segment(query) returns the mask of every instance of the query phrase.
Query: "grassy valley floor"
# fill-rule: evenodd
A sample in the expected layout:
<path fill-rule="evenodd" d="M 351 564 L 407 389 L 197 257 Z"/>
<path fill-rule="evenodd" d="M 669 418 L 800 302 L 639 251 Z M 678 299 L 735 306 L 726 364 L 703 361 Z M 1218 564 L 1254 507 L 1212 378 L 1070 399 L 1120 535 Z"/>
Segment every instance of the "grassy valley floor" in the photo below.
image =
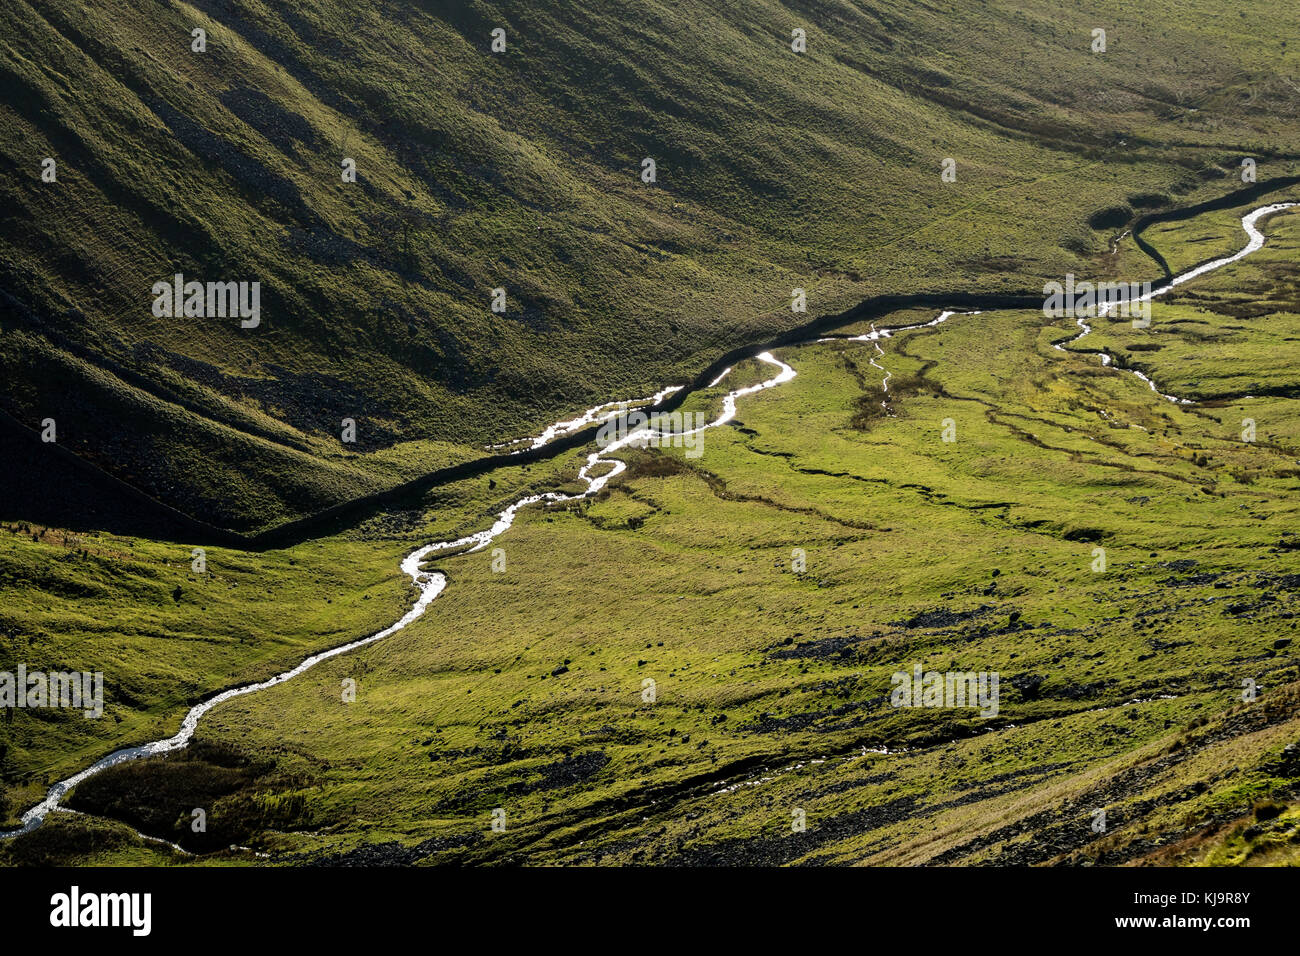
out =
<path fill-rule="evenodd" d="M 209 713 L 188 751 L 107 770 L 78 788 L 68 805 L 95 816 L 54 814 L 41 829 L 0 846 L 3 862 L 394 863 L 1280 863 L 1300 860 L 1300 663 L 1294 642 L 1300 601 L 1300 407 L 1293 382 L 1300 317 L 1295 277 L 1300 215 L 1286 211 L 1265 223 L 1266 248 L 1159 301 L 1149 329 L 1099 320 L 1092 335 L 1059 351 L 1075 327 L 1034 312 L 988 312 L 872 343 L 835 342 L 780 350 L 798 377 L 741 402 L 737 421 L 705 433 L 699 458 L 677 448 L 627 452 L 630 471 L 591 501 L 525 510 L 492 550 L 430 562 L 450 583 L 424 617 L 388 639 Z M 100 629 L 123 651 L 110 717 L 131 740 L 174 721 L 196 693 L 269 672 L 299 655 L 394 619 L 411 596 L 396 561 L 417 544 L 488 526 L 489 515 L 527 490 L 570 486 L 583 456 L 577 454 L 439 491 L 426 513 L 402 515 L 279 554 L 209 556 L 220 579 L 188 581 L 186 547 L 95 538 L 89 557 L 52 534 L 3 534 L 9 598 L 31 604 L 13 617 L 54 660 L 72 660 Z M 42 774 L 75 769 L 104 738 L 23 725 L 11 734 L 4 766 L 10 817 L 30 803 Z M 891 707 L 891 675 L 914 668 L 999 673 L 1000 711 Z M 1239 211 L 1148 236 L 1172 262 L 1208 258 L 1182 248 L 1206 235 L 1240 247 Z M 102 603 L 97 630 L 40 601 L 79 586 Z M 196 671 L 175 634 L 200 631 L 190 601 L 219 608 Z M 686 410 L 714 408 L 726 388 L 771 376 L 771 366 L 745 362 L 716 390 L 690 398 Z M 1171 404 L 1123 369 L 1104 368 L 1089 351 L 1104 348 L 1196 405 Z M 195 858 L 138 838 L 117 819 L 201 853 Z M 206 833 L 190 828 L 195 807 L 206 811 Z M 1128 263 L 1138 255 L 1127 238 L 1115 256 Z M 894 315 L 883 326 L 934 317 Z"/>

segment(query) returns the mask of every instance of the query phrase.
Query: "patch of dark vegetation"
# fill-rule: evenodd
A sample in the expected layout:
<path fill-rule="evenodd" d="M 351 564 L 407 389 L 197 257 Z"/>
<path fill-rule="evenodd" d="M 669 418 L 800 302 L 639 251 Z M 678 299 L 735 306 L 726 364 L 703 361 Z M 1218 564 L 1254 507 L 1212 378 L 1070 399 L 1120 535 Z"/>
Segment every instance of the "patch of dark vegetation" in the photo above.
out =
<path fill-rule="evenodd" d="M 796 643 L 789 646 L 783 646 L 771 651 L 769 656 L 774 659 L 820 659 L 843 658 L 852 656 L 858 646 L 865 638 L 853 634 L 853 636 L 834 637 L 805 642 Z"/>
<path fill-rule="evenodd" d="M 797 730 L 814 730 L 820 733 L 836 732 L 861 727 L 868 721 L 863 715 L 849 720 L 838 719 L 857 712 L 873 710 L 888 703 L 890 697 L 883 695 L 863 700 L 851 701 L 833 708 L 777 716 L 767 712 L 759 713 L 758 720 L 743 729 L 764 733 L 781 733 Z"/>
<path fill-rule="evenodd" d="M 1019 691 L 1021 700 L 1026 702 L 1038 699 L 1040 695 L 1040 688 L 1047 679 L 1045 675 L 1028 673 L 1011 676 L 1005 683 Z"/>
<path fill-rule="evenodd" d="M 539 775 L 538 779 L 513 784 L 505 788 L 505 793 L 512 795 L 524 794 L 573 786 L 586 782 L 604 768 L 611 760 L 603 750 L 589 750 L 577 754 L 566 756 L 555 762 L 534 769 L 534 773 Z"/>
<path fill-rule="evenodd" d="M 1254 810 L 1255 819 L 1259 821 L 1265 821 L 1273 819 L 1281 815 L 1286 809 L 1285 805 L 1276 803 L 1269 801 L 1261 801 L 1255 805 Z"/>
<path fill-rule="evenodd" d="M 897 625 L 908 629 L 927 628 L 941 628 L 952 627 L 979 616 L 989 613 L 995 609 L 992 605 L 983 604 L 976 608 L 966 611 L 956 611 L 946 608 L 938 608 L 920 612 L 905 620 L 891 622 Z"/>
<path fill-rule="evenodd" d="M 1101 541 L 1110 536 L 1111 532 L 1102 529 L 1092 528 L 1073 528 L 1064 532 L 1062 539 L 1068 541 L 1093 543 Z"/>
<path fill-rule="evenodd" d="M 1183 578 L 1173 577 L 1166 578 L 1156 582 L 1164 586 L 1203 586 L 1214 582 L 1222 577 L 1222 572 L 1204 572 Z"/>
<path fill-rule="evenodd" d="M 1145 192 L 1132 195 L 1127 198 L 1127 204 L 1135 209 L 1153 209 L 1168 205 L 1173 202 L 1173 198 L 1167 194 L 1158 192 Z"/>
<path fill-rule="evenodd" d="M 1098 230 L 1112 229 L 1120 227 L 1128 223 L 1134 217 L 1134 209 L 1128 203 L 1105 208 L 1094 213 L 1088 218 L 1088 223 L 1091 228 Z"/>
<path fill-rule="evenodd" d="M 658 478 L 691 473 L 692 469 L 680 458 L 674 455 L 656 454 L 646 451 L 640 451 L 632 455 L 622 451 L 619 456 L 627 459 L 628 468 L 626 473 L 629 479 L 642 478 Z"/>
<path fill-rule="evenodd" d="M 1062 687 L 1051 696 L 1055 697 L 1073 701 L 1098 697 L 1108 687 L 1117 683 L 1116 679 L 1107 679 L 1098 681 L 1068 684 Z"/>
<path fill-rule="evenodd" d="M 0 862 L 7 865 L 41 867 L 74 865 L 96 854 L 118 850 L 131 845 L 135 838 L 120 827 L 113 827 L 67 814 L 58 814 L 56 820 L 50 820 L 36 830 L 18 836 L 0 846 Z"/>
<path fill-rule="evenodd" d="M 306 826 L 304 799 L 298 791 L 309 784 L 305 778 L 277 773 L 274 761 L 252 758 L 222 744 L 195 741 L 186 749 L 159 757 L 126 762 L 109 768 L 80 784 L 66 801 L 70 809 L 120 820 L 142 833 L 176 843 L 192 852 L 206 853 L 249 842 L 257 833 L 269 828 L 288 829 Z M 202 809 L 204 828 L 198 833 L 193 829 L 195 809 Z"/>
<path fill-rule="evenodd" d="M 889 380 L 889 390 L 886 394 L 879 383 L 867 384 L 865 393 L 854 399 L 854 410 L 849 421 L 849 426 L 858 431 L 868 431 L 879 421 L 897 412 L 902 400 L 922 392 L 929 385 L 920 373 L 893 373 Z"/>
<path fill-rule="evenodd" d="M 427 511 L 412 509 L 397 509 L 391 512 L 377 515 L 357 527 L 356 532 L 358 537 L 367 540 L 386 539 L 408 535 L 421 529 L 427 521 Z"/>
<path fill-rule="evenodd" d="M 1261 609 L 1264 602 L 1254 601 L 1236 601 L 1226 606 L 1223 610 L 1223 615 L 1232 617 L 1239 618 L 1249 615 L 1253 616 Z"/>

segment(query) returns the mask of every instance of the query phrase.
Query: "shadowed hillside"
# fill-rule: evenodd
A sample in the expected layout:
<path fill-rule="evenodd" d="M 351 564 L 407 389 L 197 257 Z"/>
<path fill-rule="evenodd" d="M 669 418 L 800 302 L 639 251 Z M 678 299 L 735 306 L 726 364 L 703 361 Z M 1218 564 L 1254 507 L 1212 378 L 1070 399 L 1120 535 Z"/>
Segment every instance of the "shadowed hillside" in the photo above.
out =
<path fill-rule="evenodd" d="M 791 289 L 807 288 L 810 314 L 840 311 L 870 294 L 899 291 L 1032 289 L 1070 269 L 1083 274 L 1133 212 L 1221 193 L 1243 154 L 1259 159 L 1261 176 L 1291 173 L 1300 151 L 1296 57 L 1281 38 L 1296 35 L 1300 12 L 1276 2 L 1228 18 L 1213 3 L 1097 4 L 1092 12 L 1063 12 L 1053 3 L 921 6 L 900 2 L 679 2 L 629 9 L 613 2 L 312 4 L 308 10 L 254 2 L 16 2 L 0 15 L 0 372 L 7 380 L 0 406 L 30 429 L 53 417 L 61 445 L 150 496 L 219 526 L 253 532 L 401 482 L 608 397 L 641 395 L 700 370 L 719 352 L 808 319 L 789 311 Z M 179 272 L 192 280 L 261 282 L 261 324 L 246 330 L 234 318 L 155 317 L 152 285 Z M 1107 29 L 1108 52 L 1090 52 L 1092 28 Z M 356 444 L 339 442 L 343 418 L 357 421 Z M 806 30 L 807 52 L 790 50 L 793 29 Z M 940 180 L 943 159 L 956 160 L 957 182 Z M 506 289 L 505 313 L 488 308 L 496 287 Z M 505 52 L 491 52 L 491 30 L 505 29 Z M 655 183 L 640 180 L 643 158 L 656 161 Z M 56 160 L 56 182 L 41 181 L 44 158 Z M 191 51 L 193 29 L 206 30 L 206 51 Z M 356 161 L 356 182 L 341 177 L 343 158 Z"/>

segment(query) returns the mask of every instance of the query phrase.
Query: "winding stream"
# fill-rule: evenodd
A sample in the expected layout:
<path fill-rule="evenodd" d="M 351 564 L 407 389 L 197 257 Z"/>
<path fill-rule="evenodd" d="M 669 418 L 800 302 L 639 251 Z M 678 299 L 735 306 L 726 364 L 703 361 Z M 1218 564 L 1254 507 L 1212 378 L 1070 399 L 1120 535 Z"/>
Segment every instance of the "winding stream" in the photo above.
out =
<path fill-rule="evenodd" d="M 1145 302 L 1164 295 L 1180 285 L 1242 259 L 1262 248 L 1265 242 L 1265 237 L 1256 226 L 1259 219 L 1273 213 L 1300 205 L 1295 202 L 1281 202 L 1259 207 L 1241 218 L 1241 224 L 1249 239 L 1247 245 L 1234 254 L 1209 261 L 1175 277 L 1166 283 L 1140 296 L 1111 302 L 1100 309 L 1098 314 L 1103 316 L 1127 302 Z M 1183 405 L 1193 404 L 1192 400 L 1160 392 L 1153 380 L 1138 369 L 1124 369 L 1139 378 L 1152 390 L 1168 401 Z M 1093 331 L 1084 316 L 1077 319 L 1076 323 L 1081 330 L 1077 335 L 1053 346 L 1060 351 L 1066 351 L 1065 346 L 1077 342 Z M 1106 351 L 1090 353 L 1098 356 L 1103 366 L 1111 366 L 1113 357 Z"/>
<path fill-rule="evenodd" d="M 579 474 L 587 489 L 574 495 L 552 492 L 522 497 L 502 511 L 489 529 L 456 539 L 428 544 L 406 555 L 400 566 L 420 592 L 413 606 L 394 624 L 364 638 L 307 657 L 296 666 L 264 681 L 228 689 L 194 706 L 187 712 L 177 733 L 171 737 L 114 751 L 72 776 L 51 786 L 43 800 L 23 814 L 20 829 L 0 833 L 0 840 L 35 830 L 77 785 L 111 766 L 141 758 L 163 754 L 186 747 L 203 716 L 226 700 L 272 688 L 301 675 L 323 661 L 346 654 L 394 634 L 419 618 L 446 587 L 446 575 L 420 567 L 430 556 L 447 552 L 470 553 L 482 550 L 511 527 L 520 509 L 544 502 L 559 503 L 592 497 L 628 467 L 623 461 L 610 457 L 620 450 L 666 436 L 645 425 L 590 453 Z M 647 399 L 609 402 L 587 410 L 575 419 L 555 423 L 537 436 L 504 443 L 493 448 L 535 449 L 588 425 L 607 422 L 635 408 L 654 403 L 682 389 L 672 386 Z M 1250 242 L 1237 253 L 1202 264 L 1137 299 L 1142 301 L 1164 295 L 1176 287 L 1252 254 L 1264 246 L 1265 238 L 1255 225 L 1262 217 L 1300 204 L 1288 201 L 1260 207 L 1241 218 Z M 737 400 L 784 384 L 796 377 L 796 370 L 767 351 L 754 358 L 779 370 L 776 375 L 757 384 L 734 390 L 725 395 L 721 415 L 703 425 L 671 436 L 691 435 L 732 422 L 737 413 Z M 955 317 L 982 313 L 944 311 L 932 321 L 888 329 L 875 329 L 863 335 L 814 339 L 801 345 L 831 342 L 870 342 L 883 355 L 878 342 L 901 332 L 937 326 Z M 1081 332 L 1054 347 L 1061 351 L 1093 331 L 1083 318 L 1076 320 Z M 887 397 L 890 374 L 871 358 L 870 363 L 885 373 L 881 388 Z M 719 385 L 733 370 L 727 367 L 708 387 Z M 1152 380 L 1136 370 L 1128 369 L 1160 394 Z M 1097 351 L 1103 365 L 1111 365 L 1111 355 Z M 1163 395 L 1169 401 L 1190 405 L 1189 400 Z M 891 414 L 886 400 L 883 407 Z"/>

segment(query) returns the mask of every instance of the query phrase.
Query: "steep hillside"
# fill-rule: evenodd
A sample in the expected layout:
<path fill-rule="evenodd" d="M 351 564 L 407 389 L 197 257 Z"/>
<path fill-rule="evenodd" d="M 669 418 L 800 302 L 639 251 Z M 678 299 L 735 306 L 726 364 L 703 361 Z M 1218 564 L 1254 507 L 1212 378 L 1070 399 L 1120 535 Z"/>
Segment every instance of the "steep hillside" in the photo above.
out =
<path fill-rule="evenodd" d="M 1071 13 L 1046 0 L 1011 4 L 686 0 L 629 7 L 609 0 L 477 3 L 312 3 L 13 0 L 0 13 L 0 418 L 7 441 L 54 418 L 60 446 L 153 498 L 223 527 L 255 531 L 483 453 L 482 446 L 615 395 L 640 396 L 701 369 L 715 353 L 806 319 L 789 311 L 791 289 L 807 288 L 810 314 L 838 311 L 875 292 L 949 288 L 1032 289 L 1070 269 L 1084 274 L 1131 211 L 1220 192 L 1244 154 L 1259 159 L 1261 177 L 1295 172 L 1300 149 L 1295 5 L 1271 1 L 1229 18 L 1210 2 L 1102 3 Z M 235 318 L 155 317 L 153 285 L 180 272 L 191 280 L 260 282 L 260 325 L 243 329 Z M 4 477 L 7 519 L 83 499 L 57 462 L 41 461 L 42 478 Z M 356 444 L 339 442 L 344 418 L 356 420 Z M 1107 52 L 1090 51 L 1095 27 L 1107 29 Z M 956 160 L 957 182 L 940 180 L 943 159 Z M 806 31 L 807 52 L 790 50 L 793 29 Z M 489 309 L 496 287 L 506 289 L 506 312 Z M 41 181 L 44 158 L 56 160 L 57 181 Z M 655 159 L 656 182 L 640 180 L 643 159 Z M 506 50 L 491 52 L 491 31 L 505 29 Z M 191 51 L 193 29 L 206 30 L 206 51 Z M 356 183 L 342 180 L 343 159 L 356 160 Z"/>

